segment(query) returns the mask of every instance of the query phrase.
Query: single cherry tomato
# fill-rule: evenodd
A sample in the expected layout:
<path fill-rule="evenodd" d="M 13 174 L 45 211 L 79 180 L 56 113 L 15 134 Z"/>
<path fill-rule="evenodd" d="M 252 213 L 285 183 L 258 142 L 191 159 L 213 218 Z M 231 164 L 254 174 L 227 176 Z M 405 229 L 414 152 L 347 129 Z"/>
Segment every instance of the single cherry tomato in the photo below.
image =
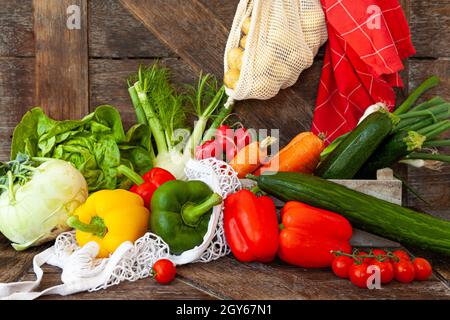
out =
<path fill-rule="evenodd" d="M 157 282 L 161 284 L 168 284 L 174 280 L 176 275 L 176 266 L 170 260 L 166 259 L 160 259 L 153 265 L 153 269 L 154 277 Z"/>
<path fill-rule="evenodd" d="M 369 264 L 371 262 L 372 258 L 367 257 L 366 259 L 366 256 L 368 256 L 368 253 L 364 252 L 359 252 L 356 256 L 357 261 L 364 264 Z"/>
<path fill-rule="evenodd" d="M 415 271 L 414 266 L 412 262 L 407 260 L 401 260 L 398 262 L 393 264 L 394 270 L 394 276 L 397 281 L 404 283 L 409 283 L 413 281 L 415 277 Z"/>
<path fill-rule="evenodd" d="M 387 254 L 384 250 L 378 249 L 373 249 L 371 253 L 377 257 L 371 259 L 370 264 L 371 264 L 377 261 L 381 261 L 388 260 L 386 256 Z"/>
<path fill-rule="evenodd" d="M 209 140 L 202 145 L 196 147 L 196 151 L 195 156 L 197 160 L 200 160 L 215 157 L 216 155 L 217 144 L 215 140 Z"/>
<path fill-rule="evenodd" d="M 357 286 L 361 288 L 367 288 L 367 281 L 370 276 L 370 275 L 367 271 L 368 265 L 366 264 L 354 264 L 350 267 L 349 272 L 349 278 L 352 283 Z"/>
<path fill-rule="evenodd" d="M 397 250 L 393 252 L 393 255 L 397 257 L 400 260 L 405 260 L 409 261 L 411 260 L 409 255 L 406 251 L 402 250 Z M 397 259 L 393 259 L 393 262 L 400 262 L 398 261 L 394 261 Z"/>
<path fill-rule="evenodd" d="M 427 280 L 432 274 L 432 267 L 428 260 L 427 260 L 423 258 L 415 258 L 413 262 L 413 264 L 415 272 L 415 279 L 421 281 Z"/>
<path fill-rule="evenodd" d="M 242 127 L 243 128 L 236 129 L 234 133 L 234 142 L 236 146 L 238 151 L 242 149 L 244 147 L 251 143 L 252 138 L 250 133 L 247 129 Z"/>
<path fill-rule="evenodd" d="M 350 268 L 353 264 L 354 260 L 351 258 L 347 256 L 338 256 L 333 260 L 332 265 L 332 269 L 336 276 L 340 277 L 341 278 L 349 278 L 349 270 Z"/>
<path fill-rule="evenodd" d="M 385 284 L 389 283 L 393 280 L 394 276 L 394 268 L 391 262 L 387 260 L 388 261 L 375 261 L 370 265 L 377 266 L 380 270 L 380 274 L 381 280 L 380 278 L 381 283 Z"/>

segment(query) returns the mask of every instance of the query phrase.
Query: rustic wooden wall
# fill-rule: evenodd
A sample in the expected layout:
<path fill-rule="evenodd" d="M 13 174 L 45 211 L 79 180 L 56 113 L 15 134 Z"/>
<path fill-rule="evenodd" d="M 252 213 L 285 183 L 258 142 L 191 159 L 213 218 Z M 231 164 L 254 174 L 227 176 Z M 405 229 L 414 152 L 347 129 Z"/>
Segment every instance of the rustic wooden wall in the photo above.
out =
<path fill-rule="evenodd" d="M 101 104 L 111 104 L 118 107 L 127 126 L 135 121 L 126 89 L 125 81 L 128 75 L 136 70 L 140 63 L 149 64 L 157 59 L 171 67 L 176 82 L 193 82 L 201 69 L 222 76 L 222 54 L 227 34 L 238 0 L 221 1 L 217 0 L 151 0 L 152 6 L 142 6 L 147 1 L 131 0 L 60 1 L 28 0 L 12 1 L 0 0 L 0 160 L 8 159 L 10 139 L 14 126 L 19 122 L 22 115 L 32 106 L 42 105 L 56 118 L 77 118 Z M 447 0 L 431 1 L 415 1 L 403 0 L 402 3 L 409 18 L 417 55 L 409 60 L 408 67 L 402 74 L 411 89 L 431 74 L 440 75 L 443 84 L 427 96 L 440 95 L 450 100 L 450 5 Z M 320 54 L 311 68 L 302 74 L 299 82 L 293 87 L 284 91 L 270 101 L 246 101 L 237 105 L 236 110 L 246 125 L 261 128 L 281 128 L 282 142 L 286 142 L 299 131 L 309 129 L 322 62 Z M 408 182 L 421 193 L 431 206 L 407 194 L 406 204 L 434 213 L 450 217 L 450 169 L 439 172 L 424 170 L 408 170 Z M 63 29 L 65 9 L 69 3 L 82 5 L 82 31 L 68 31 Z M 69 40 L 71 46 L 60 46 L 61 50 L 47 51 L 48 47 L 60 45 Z"/>

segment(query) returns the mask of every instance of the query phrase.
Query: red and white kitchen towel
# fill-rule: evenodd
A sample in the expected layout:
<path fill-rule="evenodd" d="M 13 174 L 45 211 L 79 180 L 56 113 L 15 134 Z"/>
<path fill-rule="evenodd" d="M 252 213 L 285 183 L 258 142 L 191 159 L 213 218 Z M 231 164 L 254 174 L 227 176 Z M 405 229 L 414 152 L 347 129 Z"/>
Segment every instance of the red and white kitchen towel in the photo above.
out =
<path fill-rule="evenodd" d="M 402 87 L 402 82 L 398 72 L 404 68 L 402 60 L 414 54 L 415 50 L 412 44 L 408 24 L 398 0 L 321 0 L 326 17 L 329 41 L 326 46 L 323 69 L 320 81 L 312 129 L 316 133 L 326 133 L 327 144 L 354 128 L 367 107 L 378 102 L 383 102 L 392 110 L 395 105 L 395 93 L 392 87 Z"/>

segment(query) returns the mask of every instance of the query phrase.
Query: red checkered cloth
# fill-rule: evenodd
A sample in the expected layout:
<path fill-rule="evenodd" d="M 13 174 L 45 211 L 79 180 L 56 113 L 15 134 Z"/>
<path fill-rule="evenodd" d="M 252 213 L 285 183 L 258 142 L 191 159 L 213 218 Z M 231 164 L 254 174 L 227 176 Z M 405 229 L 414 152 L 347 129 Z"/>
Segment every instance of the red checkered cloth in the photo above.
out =
<path fill-rule="evenodd" d="M 316 133 L 325 133 L 327 143 L 354 128 L 367 107 L 377 102 L 383 102 L 392 110 L 395 105 L 395 93 L 392 87 L 402 87 L 402 82 L 398 72 L 403 69 L 402 60 L 415 53 L 411 40 L 409 27 L 401 7 L 397 0 L 321 0 L 324 11 L 326 16 L 329 40 L 326 47 L 324 62 L 316 103 L 312 130 Z"/>

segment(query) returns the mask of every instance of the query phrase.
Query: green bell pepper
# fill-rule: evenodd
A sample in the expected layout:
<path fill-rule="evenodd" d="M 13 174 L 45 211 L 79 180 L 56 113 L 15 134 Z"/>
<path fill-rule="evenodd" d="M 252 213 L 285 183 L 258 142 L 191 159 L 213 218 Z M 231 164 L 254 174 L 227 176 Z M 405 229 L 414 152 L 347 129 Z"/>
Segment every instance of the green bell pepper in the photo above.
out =
<path fill-rule="evenodd" d="M 166 182 L 157 189 L 152 198 L 150 224 L 151 231 L 161 237 L 169 246 L 172 253 L 179 254 L 201 244 L 207 231 L 209 222 L 213 207 L 220 204 L 222 200 L 221 196 L 211 190 L 208 185 L 200 181 L 183 181 L 176 180 Z"/>

